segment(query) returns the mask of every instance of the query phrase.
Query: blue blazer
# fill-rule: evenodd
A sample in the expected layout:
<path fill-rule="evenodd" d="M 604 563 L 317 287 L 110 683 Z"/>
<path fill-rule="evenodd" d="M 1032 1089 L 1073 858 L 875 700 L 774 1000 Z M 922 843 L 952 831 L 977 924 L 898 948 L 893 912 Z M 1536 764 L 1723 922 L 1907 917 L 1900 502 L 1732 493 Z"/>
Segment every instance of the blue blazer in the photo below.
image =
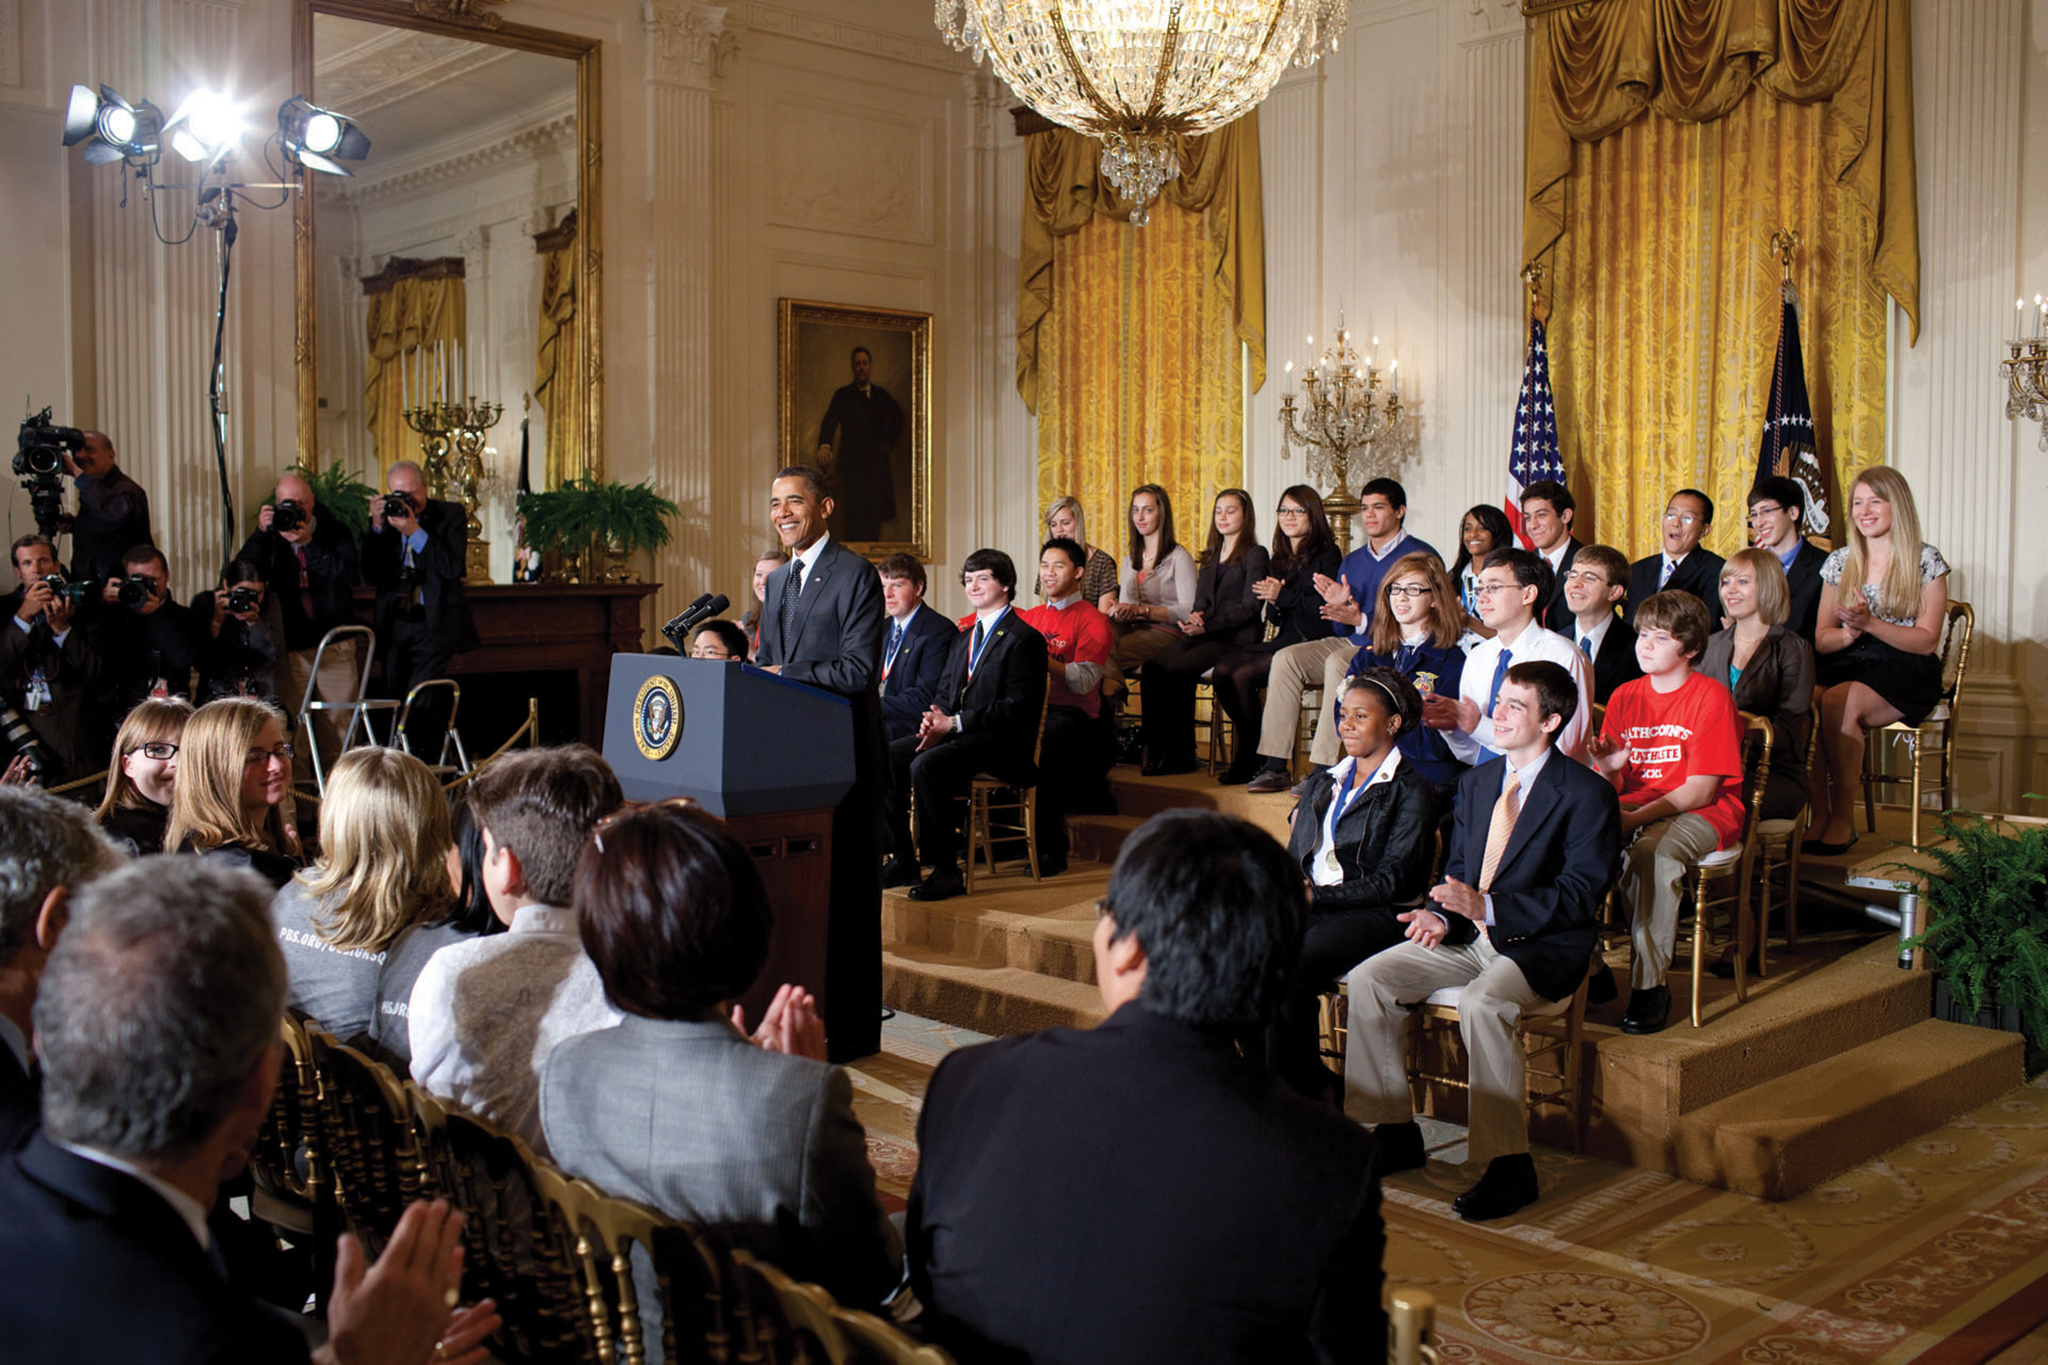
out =
<path fill-rule="evenodd" d="M 922 602 L 907 624 L 897 657 L 880 684 L 881 701 L 886 737 L 891 741 L 916 733 L 922 716 L 936 698 L 940 678 L 945 668 L 953 641 L 959 632 L 952 622 Z M 883 626 L 884 659 L 886 663 L 888 635 L 893 623 L 885 619 Z"/>

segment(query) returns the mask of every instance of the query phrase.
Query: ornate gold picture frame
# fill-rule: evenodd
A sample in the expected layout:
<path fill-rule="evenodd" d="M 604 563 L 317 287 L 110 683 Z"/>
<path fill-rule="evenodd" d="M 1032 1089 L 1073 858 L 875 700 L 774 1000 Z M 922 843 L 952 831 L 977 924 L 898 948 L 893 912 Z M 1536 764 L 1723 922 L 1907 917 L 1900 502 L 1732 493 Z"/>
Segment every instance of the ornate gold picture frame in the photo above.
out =
<path fill-rule="evenodd" d="M 783 463 L 819 465 L 827 473 L 834 507 L 829 523 L 832 535 L 871 559 L 904 551 L 927 563 L 932 559 L 930 375 L 932 314 L 900 310 L 846 306 L 785 298 L 779 301 L 779 445 Z"/>

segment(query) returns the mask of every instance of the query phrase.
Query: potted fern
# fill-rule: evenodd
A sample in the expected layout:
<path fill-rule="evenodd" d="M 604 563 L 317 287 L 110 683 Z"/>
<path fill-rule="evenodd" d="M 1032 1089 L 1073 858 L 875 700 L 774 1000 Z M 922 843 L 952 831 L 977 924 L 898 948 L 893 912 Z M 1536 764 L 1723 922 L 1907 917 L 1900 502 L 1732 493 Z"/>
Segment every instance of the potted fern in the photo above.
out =
<path fill-rule="evenodd" d="M 681 507 L 655 492 L 650 481 L 632 485 L 579 476 L 554 489 L 528 494 L 520 503 L 528 547 L 540 552 L 556 551 L 570 557 L 592 547 L 601 548 L 611 565 L 605 576 L 608 581 L 631 581 L 635 576 L 625 565 L 626 557 L 634 552 L 659 550 L 672 539 L 667 519 L 680 515 Z"/>
<path fill-rule="evenodd" d="M 1937 870 L 1926 875 L 1927 929 L 1901 946 L 1922 948 L 1937 971 L 1935 1015 L 2023 1033 L 2028 1041 L 2028 1071 L 2037 1071 L 2048 1057 L 2048 828 L 1976 818 L 1949 812 L 1942 816 L 1943 841 L 1923 848 Z"/>

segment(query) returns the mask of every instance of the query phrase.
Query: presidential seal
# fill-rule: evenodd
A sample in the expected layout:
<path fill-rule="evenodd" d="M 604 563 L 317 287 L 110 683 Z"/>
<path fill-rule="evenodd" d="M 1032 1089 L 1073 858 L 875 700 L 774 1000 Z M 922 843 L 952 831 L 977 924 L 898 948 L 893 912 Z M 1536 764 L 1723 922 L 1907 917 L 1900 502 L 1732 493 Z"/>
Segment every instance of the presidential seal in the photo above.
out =
<path fill-rule="evenodd" d="M 674 750 L 682 729 L 682 705 L 676 685 L 667 677 L 655 675 L 646 679 L 636 696 L 632 716 L 634 740 L 641 754 L 651 761 L 664 761 Z"/>

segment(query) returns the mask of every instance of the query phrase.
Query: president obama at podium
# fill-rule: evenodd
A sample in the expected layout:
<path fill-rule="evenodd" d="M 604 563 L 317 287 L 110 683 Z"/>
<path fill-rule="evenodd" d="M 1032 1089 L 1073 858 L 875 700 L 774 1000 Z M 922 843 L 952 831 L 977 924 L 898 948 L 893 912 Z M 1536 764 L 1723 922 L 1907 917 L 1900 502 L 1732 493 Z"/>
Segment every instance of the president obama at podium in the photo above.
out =
<path fill-rule="evenodd" d="M 868 560 L 833 540 L 825 529 L 833 508 L 822 473 L 808 466 L 789 466 L 778 472 L 771 489 L 770 520 L 791 559 L 768 576 L 756 660 L 770 672 L 846 697 L 852 703 L 855 780 L 835 810 L 832 826 L 829 921 L 826 946 L 825 1019 L 830 1061 L 843 1062 L 878 1052 L 881 1011 L 881 800 L 885 755 L 882 718 L 877 687 L 885 616 L 880 581 Z"/>

